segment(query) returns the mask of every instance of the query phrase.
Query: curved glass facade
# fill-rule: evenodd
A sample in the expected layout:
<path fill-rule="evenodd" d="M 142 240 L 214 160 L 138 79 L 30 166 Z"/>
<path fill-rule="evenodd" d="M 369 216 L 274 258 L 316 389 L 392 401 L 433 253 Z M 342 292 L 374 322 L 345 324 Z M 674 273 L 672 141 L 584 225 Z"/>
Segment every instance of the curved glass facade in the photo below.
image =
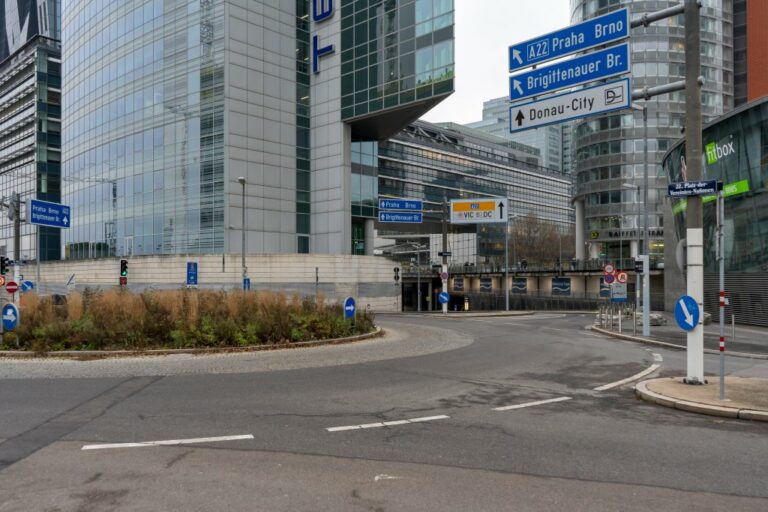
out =
<path fill-rule="evenodd" d="M 703 160 L 703 179 L 723 181 L 725 199 L 724 250 L 726 279 L 726 290 L 732 302 L 726 314 L 735 314 L 738 322 L 768 325 L 768 295 L 765 291 L 768 284 L 768 98 L 745 106 L 704 128 L 703 136 L 704 151 Z M 705 309 L 714 313 L 717 309 L 718 269 L 715 253 L 716 206 L 715 196 L 704 198 L 703 212 L 704 218 Z M 685 181 L 684 155 L 686 146 L 681 142 L 664 157 L 663 167 L 669 182 Z M 685 237 L 686 221 L 686 199 L 674 199 L 672 205 L 675 244 Z"/>
<path fill-rule="evenodd" d="M 588 237 L 589 257 L 614 259 L 634 257 L 639 251 L 638 243 L 643 239 L 643 199 L 644 155 L 643 117 L 642 110 L 588 119 L 574 123 L 572 146 L 575 201 L 583 203 L 583 224 Z M 733 107 L 732 4 L 731 0 L 706 0 L 701 10 L 702 70 L 705 80 L 702 95 L 704 120 L 710 120 Z M 666 185 L 659 163 L 667 150 L 680 138 L 685 116 L 685 93 L 679 92 L 655 97 L 644 103 L 648 110 L 649 189 L 648 200 L 650 252 L 653 262 L 661 263 L 664 251 L 663 201 Z M 632 89 L 653 87 L 684 79 L 685 55 L 683 15 L 631 30 Z M 574 24 L 624 7 L 630 8 L 630 18 L 678 5 L 679 1 L 571 0 L 571 19 Z"/>
<path fill-rule="evenodd" d="M 179 0 L 73 0 L 67 5 L 63 22 L 65 91 L 64 96 L 64 177 L 62 202 L 72 206 L 78 221 L 64 233 L 65 257 L 73 258 L 171 253 L 207 253 L 224 251 L 224 100 L 223 3 L 205 0 L 191 2 Z"/>

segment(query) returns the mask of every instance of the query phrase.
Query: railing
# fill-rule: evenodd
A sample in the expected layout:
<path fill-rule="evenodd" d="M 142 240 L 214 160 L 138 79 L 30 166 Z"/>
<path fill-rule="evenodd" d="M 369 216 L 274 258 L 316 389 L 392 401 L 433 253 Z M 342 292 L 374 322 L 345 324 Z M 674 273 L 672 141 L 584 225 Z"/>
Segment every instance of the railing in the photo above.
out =
<path fill-rule="evenodd" d="M 517 264 L 510 264 L 508 273 L 566 272 L 601 272 L 607 263 L 612 263 L 616 269 L 634 272 L 636 261 L 632 258 L 625 258 L 620 260 L 597 259 L 564 261 L 559 267 L 556 262 Z M 482 264 L 449 264 L 449 271 L 450 275 L 461 274 L 499 274 L 505 272 L 504 263 L 484 263 Z M 421 265 L 420 270 L 415 267 L 403 266 L 402 271 L 405 276 L 416 277 L 419 271 L 423 277 L 440 274 L 440 263 L 435 263 L 431 265 Z M 651 270 L 663 269 L 663 262 L 661 257 L 652 257 L 650 263 Z"/>

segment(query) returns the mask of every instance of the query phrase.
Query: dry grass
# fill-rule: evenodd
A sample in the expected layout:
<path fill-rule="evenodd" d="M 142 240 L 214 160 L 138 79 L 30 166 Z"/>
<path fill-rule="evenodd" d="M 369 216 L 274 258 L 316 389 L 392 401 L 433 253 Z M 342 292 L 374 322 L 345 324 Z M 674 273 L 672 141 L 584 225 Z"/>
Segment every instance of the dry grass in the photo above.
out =
<path fill-rule="evenodd" d="M 84 311 L 84 307 L 83 298 L 80 293 L 74 292 L 69 295 L 67 301 L 67 320 L 77 321 L 83 317 Z"/>

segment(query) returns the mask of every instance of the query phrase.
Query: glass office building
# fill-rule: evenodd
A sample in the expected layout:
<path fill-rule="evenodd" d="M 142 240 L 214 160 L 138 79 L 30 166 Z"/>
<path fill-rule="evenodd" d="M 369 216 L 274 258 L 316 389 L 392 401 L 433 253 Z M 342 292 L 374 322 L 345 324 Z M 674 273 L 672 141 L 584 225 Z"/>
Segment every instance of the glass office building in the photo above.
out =
<path fill-rule="evenodd" d="M 664 237 L 663 210 L 666 182 L 659 164 L 666 151 L 679 139 L 685 118 L 685 92 L 676 92 L 637 102 L 648 109 L 649 188 L 647 205 L 643 205 L 644 146 L 642 111 L 625 112 L 586 119 L 573 123 L 571 146 L 574 181 L 574 202 L 576 210 L 577 233 L 585 233 L 576 248 L 578 259 L 626 259 L 638 256 L 643 236 L 643 214 L 647 208 L 649 216 L 649 245 L 652 265 L 662 265 L 664 252 Z M 733 13 L 731 0 L 705 0 L 701 9 L 701 72 L 705 79 L 702 94 L 703 119 L 711 120 L 733 108 Z M 662 85 L 684 79 L 685 55 L 684 21 L 682 15 L 630 30 L 632 90 Z M 679 5 L 679 0 L 571 0 L 571 17 L 573 24 L 625 7 L 629 8 L 631 20 L 644 14 Z"/>
<path fill-rule="evenodd" d="M 383 140 L 431 108 L 453 90 L 453 5 L 451 0 L 293 0 L 284 2 L 217 0 L 73 0 L 65 4 L 63 22 L 64 58 L 64 203 L 73 206 L 73 227 L 64 235 L 65 257 L 76 259 L 113 256 L 198 253 L 351 253 L 353 225 L 372 230 L 363 211 L 352 215 L 353 142 Z M 246 246 L 240 240 L 245 230 Z"/>
<path fill-rule="evenodd" d="M 727 318 L 734 314 L 738 323 L 768 326 L 768 209 L 768 97 L 748 104 L 705 126 L 703 133 L 704 154 L 703 159 L 703 180 L 716 180 L 722 182 L 725 205 L 724 231 L 725 287 L 730 303 L 726 309 Z M 718 310 L 719 268 L 715 252 L 716 221 L 715 196 L 703 198 L 704 230 L 704 244 L 705 310 L 716 316 Z M 668 152 L 663 161 L 663 168 L 669 182 L 686 181 L 684 162 L 685 144 L 681 141 Z M 686 226 L 686 199 L 672 199 L 673 227 L 673 246 L 667 249 L 669 263 L 674 263 L 676 247 L 685 236 Z M 685 291 L 666 282 L 665 296 L 670 304 Z"/>

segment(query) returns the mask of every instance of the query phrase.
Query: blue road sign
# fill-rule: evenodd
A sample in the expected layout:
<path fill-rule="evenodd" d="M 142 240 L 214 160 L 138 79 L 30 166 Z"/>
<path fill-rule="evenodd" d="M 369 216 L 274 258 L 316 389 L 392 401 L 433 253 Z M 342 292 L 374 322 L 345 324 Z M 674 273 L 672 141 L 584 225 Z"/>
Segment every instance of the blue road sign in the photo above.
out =
<path fill-rule="evenodd" d="M 673 197 L 681 197 L 716 194 L 718 191 L 718 182 L 715 180 L 709 180 L 707 181 L 692 181 L 672 183 L 668 185 L 668 196 Z"/>
<path fill-rule="evenodd" d="M 26 292 L 35 288 L 33 281 L 23 281 L 19 287 L 21 292 Z"/>
<path fill-rule="evenodd" d="M 379 199 L 379 210 L 420 211 L 423 209 L 423 204 L 422 200 L 400 199 Z"/>
<path fill-rule="evenodd" d="M 12 303 L 9 303 L 2 307 L 2 322 L 4 330 L 9 331 L 14 330 L 18 325 L 20 317 L 19 315 L 19 311 L 16 305 Z"/>
<path fill-rule="evenodd" d="M 243 278 L 243 290 L 246 291 L 250 291 L 251 289 L 251 279 L 246 277 L 247 278 Z"/>
<path fill-rule="evenodd" d="M 353 297 L 347 297 L 344 302 L 344 315 L 346 318 L 350 318 L 354 317 L 356 309 L 355 301 Z"/>
<path fill-rule="evenodd" d="M 509 71 L 513 72 L 535 64 L 539 64 L 585 50 L 629 37 L 630 22 L 628 9 L 625 8 L 528 40 L 509 47 Z"/>
<path fill-rule="evenodd" d="M 629 45 L 625 43 L 610 48 L 516 75 L 510 76 L 510 100 L 515 101 L 556 91 L 562 89 L 630 72 L 630 60 Z"/>
<path fill-rule="evenodd" d="M 420 212 L 412 212 L 406 213 L 383 211 L 379 211 L 379 222 L 386 223 L 423 223 L 423 214 Z"/>
<path fill-rule="evenodd" d="M 438 297 L 439 302 L 442 304 L 446 304 L 448 303 L 450 299 L 450 295 L 446 292 L 441 292 Z"/>
<path fill-rule="evenodd" d="M 28 214 L 27 218 L 29 223 L 58 228 L 69 228 L 71 223 L 71 209 L 69 206 L 35 199 L 31 199 L 28 203 Z"/>
<path fill-rule="evenodd" d="M 684 295 L 677 300 L 675 307 L 675 318 L 678 325 L 685 331 L 691 331 L 698 325 L 700 316 L 700 311 L 697 303 L 694 298 Z"/>
<path fill-rule="evenodd" d="M 197 285 L 198 283 L 198 262 L 187 262 L 187 271 L 186 284 L 190 286 Z"/>

